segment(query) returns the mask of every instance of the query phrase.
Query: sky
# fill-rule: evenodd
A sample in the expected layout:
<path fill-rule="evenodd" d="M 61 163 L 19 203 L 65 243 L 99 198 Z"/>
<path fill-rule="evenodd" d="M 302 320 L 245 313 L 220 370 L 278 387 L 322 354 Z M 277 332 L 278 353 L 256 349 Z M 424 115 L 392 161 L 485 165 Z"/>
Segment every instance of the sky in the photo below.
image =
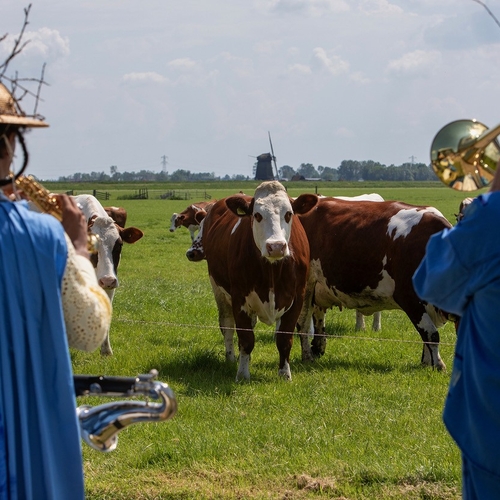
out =
<path fill-rule="evenodd" d="M 500 27 L 482 4 L 472 0 L 39 0 L 33 0 L 24 40 L 31 40 L 10 66 L 6 76 L 39 77 L 45 63 L 45 82 L 37 110 L 51 126 L 30 131 L 26 138 L 30 156 L 28 172 L 46 180 L 76 173 L 111 172 L 112 165 L 120 172 L 188 170 L 213 173 L 217 176 L 251 175 L 256 156 L 270 151 L 269 132 L 278 166 L 288 165 L 297 170 L 303 162 L 336 169 L 343 160 L 372 160 L 383 164 L 430 163 L 431 140 L 444 125 L 458 119 L 476 119 L 491 128 L 500 123 L 500 107 L 495 103 L 500 93 Z M 2 0 L 0 35 L 9 34 L 0 45 L 0 60 L 4 60 L 23 24 L 25 4 L 17 0 Z M 496 18 L 500 20 L 500 0 L 482 0 Z M 34 100 L 22 99 L 24 112 L 33 113 Z"/>

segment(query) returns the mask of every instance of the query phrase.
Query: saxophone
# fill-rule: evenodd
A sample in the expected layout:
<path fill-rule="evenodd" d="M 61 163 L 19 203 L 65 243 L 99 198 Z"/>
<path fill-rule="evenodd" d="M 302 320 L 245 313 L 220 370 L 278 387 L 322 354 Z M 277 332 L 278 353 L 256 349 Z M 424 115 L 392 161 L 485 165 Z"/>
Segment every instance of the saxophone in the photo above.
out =
<path fill-rule="evenodd" d="M 62 213 L 55 195 L 51 193 L 31 176 L 19 176 L 15 181 L 17 188 L 23 192 L 41 212 L 50 214 L 55 217 L 61 222 L 62 220 Z M 98 250 L 99 242 L 98 236 L 88 231 L 87 250 L 92 254 L 96 254 Z"/>
<path fill-rule="evenodd" d="M 152 403 L 148 401 L 119 401 L 107 403 L 94 407 L 87 405 L 78 406 L 77 411 L 82 439 L 90 446 L 98 451 L 107 452 L 114 450 L 117 445 L 118 433 L 128 426 L 136 423 L 162 421 L 172 418 L 178 409 L 175 395 L 167 384 L 154 380 L 158 374 L 157 370 L 151 370 L 149 374 L 139 375 L 135 378 L 127 377 L 112 377 L 81 375 L 74 375 L 75 392 L 77 396 L 123 396 L 132 397 L 138 395 L 154 399 L 161 399 L 160 403 Z"/>

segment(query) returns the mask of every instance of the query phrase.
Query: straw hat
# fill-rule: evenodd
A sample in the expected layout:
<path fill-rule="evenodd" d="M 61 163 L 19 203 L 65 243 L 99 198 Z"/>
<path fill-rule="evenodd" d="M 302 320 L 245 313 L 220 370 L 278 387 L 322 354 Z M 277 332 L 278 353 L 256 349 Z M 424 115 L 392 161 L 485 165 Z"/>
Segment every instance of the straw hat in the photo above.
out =
<path fill-rule="evenodd" d="M 28 127 L 45 127 L 50 126 L 45 122 L 37 118 L 27 116 L 18 110 L 16 106 L 15 99 L 4 85 L 0 82 L 0 124 L 10 124 Z"/>

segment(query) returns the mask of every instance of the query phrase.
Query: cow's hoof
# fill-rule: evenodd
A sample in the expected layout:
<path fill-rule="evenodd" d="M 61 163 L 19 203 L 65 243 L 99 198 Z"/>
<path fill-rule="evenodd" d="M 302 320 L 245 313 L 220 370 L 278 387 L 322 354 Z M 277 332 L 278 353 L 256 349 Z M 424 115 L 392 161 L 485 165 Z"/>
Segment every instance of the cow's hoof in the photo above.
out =
<path fill-rule="evenodd" d="M 313 362 L 315 358 L 314 354 L 310 352 L 306 353 L 302 353 L 302 361 L 305 362 Z"/>
<path fill-rule="evenodd" d="M 287 362 L 286 361 L 283 367 L 284 368 L 279 368 L 278 371 L 278 375 L 285 380 L 290 381 L 292 380 L 291 372 L 289 363 Z"/>

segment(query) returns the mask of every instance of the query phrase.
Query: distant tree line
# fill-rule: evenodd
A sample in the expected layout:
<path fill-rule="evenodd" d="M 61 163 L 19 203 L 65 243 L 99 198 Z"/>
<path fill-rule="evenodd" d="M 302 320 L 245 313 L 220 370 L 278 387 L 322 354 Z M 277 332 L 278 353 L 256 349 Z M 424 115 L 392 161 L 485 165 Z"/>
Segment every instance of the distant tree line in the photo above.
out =
<path fill-rule="evenodd" d="M 423 181 L 436 180 L 436 177 L 430 166 L 422 163 L 407 163 L 397 166 L 393 165 L 387 166 L 370 160 L 366 161 L 345 160 L 336 168 L 321 165 L 317 167 L 309 163 L 302 163 L 296 171 L 287 164 L 278 169 L 281 180 L 312 179 L 327 181 Z M 215 174 L 206 172 L 198 173 L 180 169 L 170 174 L 166 171 L 158 172 L 143 170 L 136 172 L 119 172 L 116 166 L 111 166 L 109 175 L 104 172 L 78 173 L 57 178 L 59 182 L 131 182 L 135 181 L 146 182 L 175 182 L 233 180 L 239 181 L 252 180 L 254 176 L 235 175 L 215 176 Z"/>
<path fill-rule="evenodd" d="M 405 163 L 399 166 L 392 165 L 387 166 L 371 160 L 365 161 L 343 160 L 338 168 L 333 168 L 325 166 L 320 166 L 316 167 L 309 163 L 302 163 L 296 171 L 291 167 L 287 165 L 282 166 L 279 170 L 280 178 L 286 179 L 290 180 L 298 176 L 307 179 L 315 179 L 328 181 L 421 181 L 436 180 L 436 176 L 430 166 L 422 163 Z"/>

